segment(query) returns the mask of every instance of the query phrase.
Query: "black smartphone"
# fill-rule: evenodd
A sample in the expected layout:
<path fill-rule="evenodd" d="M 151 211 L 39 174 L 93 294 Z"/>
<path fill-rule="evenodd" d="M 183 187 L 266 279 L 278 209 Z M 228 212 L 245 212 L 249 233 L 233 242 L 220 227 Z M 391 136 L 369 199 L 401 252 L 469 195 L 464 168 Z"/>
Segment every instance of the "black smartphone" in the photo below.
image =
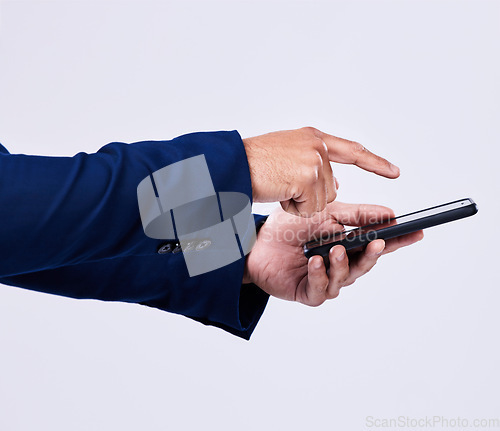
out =
<path fill-rule="evenodd" d="M 466 198 L 393 218 L 383 222 L 343 231 L 313 241 L 307 242 L 304 246 L 304 255 L 309 258 L 315 255 L 320 255 L 324 258 L 325 264 L 329 264 L 328 254 L 331 248 L 339 244 L 344 246 L 347 251 L 353 252 L 361 249 L 371 241 L 378 239 L 388 239 L 400 236 L 423 229 L 452 221 L 471 216 L 477 213 L 477 206 L 472 199 Z"/>

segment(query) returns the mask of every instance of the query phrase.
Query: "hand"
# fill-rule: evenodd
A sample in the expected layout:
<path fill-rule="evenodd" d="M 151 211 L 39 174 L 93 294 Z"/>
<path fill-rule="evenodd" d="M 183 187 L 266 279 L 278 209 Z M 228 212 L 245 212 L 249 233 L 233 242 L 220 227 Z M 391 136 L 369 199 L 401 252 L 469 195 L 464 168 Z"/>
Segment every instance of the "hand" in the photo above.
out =
<path fill-rule="evenodd" d="M 297 301 L 310 306 L 318 306 L 326 300 L 338 297 L 341 287 L 350 285 L 359 277 L 367 273 L 375 264 L 380 256 L 416 242 L 423 238 L 423 232 L 419 231 L 386 241 L 379 239 L 368 244 L 364 250 L 348 257 L 344 247 L 339 245 L 332 248 L 329 255 L 330 267 L 327 272 L 322 257 L 316 256 L 307 259 L 302 251 L 304 243 L 325 234 L 344 230 L 342 225 L 359 226 L 386 220 L 395 216 L 393 211 L 387 207 L 372 205 L 358 205 L 335 202 L 327 205 L 326 210 L 310 218 L 295 217 L 278 208 L 271 214 L 260 230 L 255 244 L 247 257 L 243 283 L 254 283 L 270 295 L 286 300 Z"/>
<path fill-rule="evenodd" d="M 388 178 L 397 178 L 400 170 L 388 161 L 372 153 L 358 143 L 335 137 L 311 127 L 306 127 L 297 130 L 281 131 L 250 138 L 243 139 L 250 169 L 254 202 L 271 202 L 280 201 L 283 209 L 292 214 L 309 217 L 323 209 L 336 198 L 336 185 L 330 162 L 353 164 L 366 170 Z"/>

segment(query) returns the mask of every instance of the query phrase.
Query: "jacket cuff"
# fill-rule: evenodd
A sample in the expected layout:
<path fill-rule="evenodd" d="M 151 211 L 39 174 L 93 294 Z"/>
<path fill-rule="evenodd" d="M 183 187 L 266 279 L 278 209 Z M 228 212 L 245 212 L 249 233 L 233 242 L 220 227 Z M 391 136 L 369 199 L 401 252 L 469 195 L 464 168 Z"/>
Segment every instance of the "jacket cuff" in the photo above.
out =
<path fill-rule="evenodd" d="M 192 319 L 204 324 L 218 327 L 232 334 L 240 337 L 246 340 L 249 340 L 259 321 L 266 307 L 270 295 L 265 292 L 256 285 L 252 283 L 242 284 L 239 290 L 239 296 L 236 301 L 238 305 L 236 309 L 237 313 L 236 318 L 234 323 L 230 325 L 204 318 L 199 318 L 190 316 Z M 254 214 L 254 218 L 257 232 L 267 219 L 268 215 L 260 215 Z M 243 272 L 241 272 L 241 280 L 243 277 Z"/>

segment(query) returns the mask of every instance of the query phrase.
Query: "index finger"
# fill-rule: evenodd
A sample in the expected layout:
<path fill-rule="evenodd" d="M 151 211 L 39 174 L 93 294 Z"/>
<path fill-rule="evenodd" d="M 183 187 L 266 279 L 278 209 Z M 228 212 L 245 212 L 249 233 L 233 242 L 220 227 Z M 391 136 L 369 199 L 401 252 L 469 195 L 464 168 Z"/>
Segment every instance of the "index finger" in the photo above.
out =
<path fill-rule="evenodd" d="M 350 204 L 338 202 L 327 204 L 327 211 L 333 215 L 336 221 L 344 225 L 355 226 L 363 226 L 375 223 L 386 222 L 395 217 L 394 211 L 390 208 L 381 205 L 359 204 Z"/>
<path fill-rule="evenodd" d="M 328 148 L 329 160 L 333 162 L 348 164 L 353 164 L 363 169 L 388 178 L 397 178 L 400 173 L 399 168 L 383 158 L 374 154 L 368 150 L 362 145 L 356 142 L 344 139 L 318 131 L 322 140 L 324 141 Z"/>

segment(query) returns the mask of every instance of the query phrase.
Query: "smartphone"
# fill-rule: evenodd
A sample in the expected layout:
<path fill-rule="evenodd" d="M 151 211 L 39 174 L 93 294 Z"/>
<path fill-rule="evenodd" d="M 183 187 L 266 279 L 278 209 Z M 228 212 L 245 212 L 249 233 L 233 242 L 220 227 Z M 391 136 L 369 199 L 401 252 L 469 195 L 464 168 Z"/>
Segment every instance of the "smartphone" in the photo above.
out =
<path fill-rule="evenodd" d="M 472 199 L 466 198 L 404 215 L 393 218 L 383 222 L 343 231 L 312 241 L 307 242 L 304 246 L 304 253 L 307 258 L 317 255 L 321 255 L 328 267 L 329 262 L 328 255 L 330 249 L 336 245 L 341 245 L 345 247 L 347 251 L 355 252 L 356 250 L 360 250 L 370 242 L 376 239 L 388 239 L 400 236 L 423 229 L 471 216 L 477 213 L 477 206 Z"/>

